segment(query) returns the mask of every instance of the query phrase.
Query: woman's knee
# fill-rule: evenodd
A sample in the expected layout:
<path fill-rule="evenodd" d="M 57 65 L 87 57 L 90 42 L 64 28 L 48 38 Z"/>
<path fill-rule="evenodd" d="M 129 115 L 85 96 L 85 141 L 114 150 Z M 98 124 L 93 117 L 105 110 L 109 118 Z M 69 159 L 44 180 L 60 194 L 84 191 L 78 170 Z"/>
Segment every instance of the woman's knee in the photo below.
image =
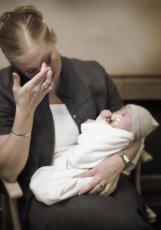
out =
<path fill-rule="evenodd" d="M 106 229 L 115 230 L 149 230 L 151 229 L 146 223 L 141 215 L 137 211 L 133 206 L 127 205 L 123 206 L 113 198 L 94 196 L 90 195 L 90 196 L 85 195 L 85 196 L 76 197 L 57 204 L 53 206 L 48 206 L 35 202 L 32 206 L 32 210 L 30 211 L 29 222 L 30 226 L 30 230 L 51 230 L 66 230 L 67 228 L 71 230 L 79 229 L 90 230 L 108 230 Z"/>

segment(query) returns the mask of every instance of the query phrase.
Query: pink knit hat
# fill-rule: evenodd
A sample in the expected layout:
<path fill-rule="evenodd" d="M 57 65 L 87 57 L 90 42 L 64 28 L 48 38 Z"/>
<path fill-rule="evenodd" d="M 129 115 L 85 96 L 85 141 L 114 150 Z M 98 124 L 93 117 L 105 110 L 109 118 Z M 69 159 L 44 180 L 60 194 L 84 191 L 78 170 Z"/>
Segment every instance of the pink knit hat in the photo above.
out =
<path fill-rule="evenodd" d="M 146 137 L 148 135 L 159 126 L 159 124 L 150 113 L 148 110 L 141 106 L 136 105 L 132 104 L 129 104 L 125 106 L 130 109 L 132 116 L 132 131 L 134 134 L 136 138 L 136 139 Z"/>

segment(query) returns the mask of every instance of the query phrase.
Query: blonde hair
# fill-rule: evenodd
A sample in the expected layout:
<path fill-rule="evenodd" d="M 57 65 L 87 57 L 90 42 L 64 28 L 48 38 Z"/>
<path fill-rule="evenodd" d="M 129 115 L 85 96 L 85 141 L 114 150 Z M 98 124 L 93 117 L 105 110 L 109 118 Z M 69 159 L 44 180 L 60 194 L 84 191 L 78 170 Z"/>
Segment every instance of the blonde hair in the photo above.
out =
<path fill-rule="evenodd" d="M 36 6 L 30 5 L 26 5 L 28 6 L 20 6 L 14 10 L 13 11 L 5 12 L 0 18 L 0 46 L 3 52 L 9 61 L 14 63 L 14 62 L 18 61 L 20 57 L 24 54 L 31 45 L 32 44 L 37 42 L 43 39 L 48 42 L 54 41 L 53 40 L 53 35 L 50 31 L 46 24 L 43 21 L 43 17 L 41 12 L 37 10 Z"/>

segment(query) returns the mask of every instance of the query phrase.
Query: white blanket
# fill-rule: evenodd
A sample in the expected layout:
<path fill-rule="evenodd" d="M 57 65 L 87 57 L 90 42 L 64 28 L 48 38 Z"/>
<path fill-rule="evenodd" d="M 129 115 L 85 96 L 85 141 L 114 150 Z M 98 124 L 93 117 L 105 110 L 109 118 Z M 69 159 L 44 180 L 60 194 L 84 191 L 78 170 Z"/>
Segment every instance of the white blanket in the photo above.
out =
<path fill-rule="evenodd" d="M 100 121 L 95 121 L 83 123 L 81 127 L 81 130 L 83 132 L 79 135 L 78 140 L 78 145 L 72 147 L 68 152 L 67 158 L 68 168 L 73 167 L 77 168 L 86 169 L 93 168 L 97 164 L 107 157 L 118 152 L 128 146 L 130 142 L 134 140 L 134 136 L 133 133 L 124 130 L 111 127 L 107 122 L 103 120 L 98 120 Z"/>
<path fill-rule="evenodd" d="M 130 132 L 121 129 L 113 128 L 104 121 L 102 120 L 97 120 L 92 122 L 86 122 L 82 124 L 81 129 L 82 133 L 78 136 L 78 144 L 71 147 L 66 151 L 62 153 L 59 157 L 55 157 L 54 165 L 42 167 L 37 170 L 31 178 L 30 187 L 36 198 L 40 201 L 48 205 L 50 205 L 73 196 L 78 194 L 81 189 L 88 183 L 89 183 L 92 177 L 78 178 L 73 178 L 73 176 L 95 166 L 104 159 L 113 154 L 114 154 L 128 146 L 130 142 L 134 140 L 134 135 Z"/>

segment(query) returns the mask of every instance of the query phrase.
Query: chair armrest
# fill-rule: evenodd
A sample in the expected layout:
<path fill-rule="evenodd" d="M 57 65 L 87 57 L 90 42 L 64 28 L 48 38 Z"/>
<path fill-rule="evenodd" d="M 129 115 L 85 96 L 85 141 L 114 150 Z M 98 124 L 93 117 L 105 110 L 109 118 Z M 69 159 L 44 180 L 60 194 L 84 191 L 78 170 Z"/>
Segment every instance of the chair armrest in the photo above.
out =
<path fill-rule="evenodd" d="M 23 193 L 21 188 L 18 182 L 9 182 L 4 179 L 5 178 L 0 178 L 1 181 L 4 186 L 6 192 L 8 196 L 9 206 L 12 220 L 13 228 L 13 229 L 18 230 L 22 230 L 20 221 L 18 209 L 17 204 L 17 199 L 23 196 Z M 5 204 L 4 209 L 6 208 L 7 204 Z M 6 219 L 6 220 L 8 224 L 8 219 Z"/>
<path fill-rule="evenodd" d="M 15 182 L 9 182 L 2 178 L 1 179 L 3 184 L 8 194 L 11 199 L 15 199 L 23 196 L 23 192 L 18 182 L 17 181 Z"/>
<path fill-rule="evenodd" d="M 144 149 L 143 150 L 141 156 L 141 160 L 144 164 L 145 161 L 145 163 L 153 160 L 153 156 L 148 152 Z"/>

